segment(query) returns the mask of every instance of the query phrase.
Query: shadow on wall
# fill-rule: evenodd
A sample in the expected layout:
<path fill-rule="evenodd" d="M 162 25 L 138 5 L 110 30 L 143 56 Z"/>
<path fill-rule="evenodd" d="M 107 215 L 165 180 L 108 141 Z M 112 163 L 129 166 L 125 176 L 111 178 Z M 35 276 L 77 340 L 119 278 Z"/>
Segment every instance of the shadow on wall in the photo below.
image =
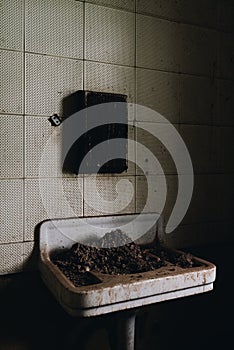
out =
<path fill-rule="evenodd" d="M 29 271 L 34 271 L 38 269 L 39 255 L 39 228 L 43 221 L 42 221 L 35 226 L 34 233 L 34 243 L 32 251 L 30 255 L 26 258 L 28 259 L 24 259 L 24 264 L 23 262 L 22 270 L 26 272 Z"/>

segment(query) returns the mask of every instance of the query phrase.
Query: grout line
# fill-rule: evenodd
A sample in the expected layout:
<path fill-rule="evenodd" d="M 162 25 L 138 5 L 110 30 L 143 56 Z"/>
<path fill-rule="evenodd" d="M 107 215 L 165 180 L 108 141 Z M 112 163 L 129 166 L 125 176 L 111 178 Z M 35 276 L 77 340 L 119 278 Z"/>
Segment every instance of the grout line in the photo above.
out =
<path fill-rule="evenodd" d="M 19 49 L 8 48 L 0 47 L 0 51 L 7 51 L 14 52 L 23 53 L 23 47 L 21 50 Z"/>
<path fill-rule="evenodd" d="M 140 66 L 136 65 L 131 65 L 116 63 L 104 61 L 96 61 L 91 59 L 81 58 L 77 58 L 65 56 L 61 56 L 55 55 L 36 52 L 25 51 L 24 54 L 36 55 L 54 58 L 58 58 L 76 61 L 88 62 L 93 63 L 103 64 L 121 67 L 124 68 L 134 68 L 148 70 L 152 71 L 165 73 L 169 74 L 173 74 L 185 76 L 198 77 L 202 78 L 215 79 L 229 81 L 234 82 L 234 77 L 226 77 L 218 75 L 214 76 L 213 78 L 211 74 L 201 74 L 191 73 L 179 71 L 168 70 L 156 68 Z M 17 50 L 2 49 L 5 51 L 15 51 Z M 22 54 L 22 51 L 18 51 L 16 52 L 21 52 Z"/>
<path fill-rule="evenodd" d="M 215 32 L 219 32 L 230 33 L 227 31 L 225 31 L 215 26 L 209 26 L 207 27 L 199 24 L 195 24 L 190 22 L 184 22 L 180 20 L 173 19 L 166 17 L 161 16 L 142 12 L 137 12 L 138 15 L 154 19 L 159 19 L 157 20 L 168 22 L 186 26 L 191 27 L 193 27 L 197 29 L 201 29 Z"/>
<path fill-rule="evenodd" d="M 26 242 L 22 241 L 11 241 L 9 242 L 0 242 L 0 246 L 13 245 L 23 244 L 22 245 Z"/>
<path fill-rule="evenodd" d="M 46 180 L 63 179 L 74 180 L 83 178 L 83 175 L 79 175 L 72 177 L 74 176 L 68 177 L 70 176 L 58 177 L 43 177 L 41 178 L 34 176 L 24 178 L 10 178 L 12 177 L 4 178 L 0 178 L 0 181 L 4 182 L 5 181 L 18 181 L 23 180 L 27 181 L 43 179 Z M 102 178 L 117 178 L 115 179 L 122 178 L 126 178 L 138 176 L 145 176 L 144 173 L 139 174 L 138 172 L 136 175 L 132 174 L 100 174 L 99 173 L 98 178 L 104 179 Z M 221 171 L 203 172 L 194 172 L 194 175 L 203 176 L 212 176 L 221 175 L 232 176 L 234 173 L 234 171 L 228 171 L 228 172 L 219 170 Z M 177 176 L 178 174 L 179 173 L 175 172 L 170 172 L 172 173 L 165 173 L 165 176 Z M 89 178 L 89 177 L 93 178 L 97 175 L 93 174 L 84 174 L 84 178 Z M 164 176 L 163 174 L 159 174 L 155 173 L 156 174 L 152 174 L 152 176 Z M 178 175 L 186 175 L 186 173 L 184 174 L 180 174 Z"/>
<path fill-rule="evenodd" d="M 25 114 L 25 109 L 26 101 L 25 103 L 26 93 L 26 77 L 25 56 L 26 58 L 25 51 L 25 0 L 23 2 L 23 21 L 22 25 L 23 33 L 23 79 L 22 86 L 23 104 L 23 117 Z"/>
<path fill-rule="evenodd" d="M 26 191 L 25 186 L 26 166 L 26 119 L 25 115 L 26 109 L 26 56 L 25 52 L 26 46 L 26 0 L 24 0 L 23 3 L 23 180 L 23 224 L 22 222 L 23 230 L 23 241 L 25 240 L 25 236 L 26 206 Z"/>
<path fill-rule="evenodd" d="M 200 221 L 188 223 L 180 224 L 180 226 L 190 226 L 208 224 L 216 224 L 214 223 L 220 224 L 222 223 L 227 225 L 234 222 L 233 219 L 229 218 L 229 219 L 218 220 Z M 24 243 L 34 243 L 35 241 L 38 242 L 38 238 L 34 240 L 28 239 L 24 241 L 18 241 L 4 242 L 0 242 L 0 246 L 14 245 L 18 245 L 20 244 L 24 245 Z M 93 217 L 98 215 L 93 214 L 95 215 L 89 215 L 86 217 Z M 107 216 L 104 214 L 100 215 L 103 216 Z M 136 212 L 135 214 L 139 213 L 140 215 L 140 212 Z M 123 215 L 121 213 L 117 215 Z"/>
<path fill-rule="evenodd" d="M 8 177 L 0 177 L 0 181 L 13 181 L 11 180 L 16 181 L 24 180 L 24 178 L 20 177 L 16 178 L 18 177 L 12 177 L 14 178 Z"/>
<path fill-rule="evenodd" d="M 116 6 L 112 6 L 107 4 L 96 4 L 91 1 L 87 0 L 86 1 L 86 3 L 91 4 L 94 6 L 104 7 L 105 8 L 122 11 L 130 13 L 135 13 L 138 15 L 140 15 L 148 17 L 175 23 L 189 26 L 202 29 L 206 29 L 212 31 L 217 31 L 225 33 L 232 33 L 232 31 L 223 29 L 224 28 L 218 26 L 219 20 L 219 15 L 218 17 L 219 11 L 219 7 L 216 13 L 216 25 L 214 26 L 206 26 L 189 22 L 183 22 L 180 20 L 173 19 L 168 17 L 164 17 L 159 15 L 152 14 L 143 12 L 144 11 L 137 11 L 137 0 L 135 0 L 134 10 L 130 10 L 125 8 L 121 8 Z"/>
<path fill-rule="evenodd" d="M 133 129 L 134 135 L 134 159 L 135 163 L 134 166 L 134 170 L 135 184 L 134 182 L 135 188 L 134 187 L 135 193 L 135 206 L 134 210 L 136 214 L 137 208 L 137 183 L 136 179 L 137 171 L 137 156 L 136 151 L 137 153 L 136 136 L 136 129 L 135 125 L 136 115 L 136 106 L 137 105 L 134 105 L 134 117 L 133 121 L 134 125 Z M 135 0 L 135 5 L 134 3 L 135 9 L 135 55 L 134 59 L 135 69 L 134 75 L 135 79 L 135 84 L 134 88 L 135 92 L 135 104 L 138 102 L 137 101 L 137 57 L 137 0 Z"/>
<path fill-rule="evenodd" d="M 112 6 L 108 4 L 98 4 L 88 0 L 84 1 L 88 4 L 91 4 L 92 6 L 99 7 L 103 7 L 109 9 L 125 12 L 130 13 L 134 13 L 135 11 L 135 5 L 134 3 L 134 8 L 133 10 L 125 8 L 123 8 L 116 6 Z M 136 4 L 136 1 L 135 2 Z"/>
<path fill-rule="evenodd" d="M 24 114 L 10 113 L 0 111 L 0 117 L 3 116 L 13 116 L 17 118 L 20 118 L 24 117 Z"/>
<path fill-rule="evenodd" d="M 81 59 L 81 57 L 73 57 L 69 56 L 57 55 L 46 53 L 39 52 L 35 51 L 29 51 L 25 50 L 26 55 L 27 54 L 34 55 L 38 55 L 46 57 L 60 58 L 62 59 L 73 60 L 77 61 L 78 60 L 82 61 L 83 59 L 83 55 Z"/>
<path fill-rule="evenodd" d="M 182 77 L 180 74 L 179 79 L 179 122 L 178 120 L 179 125 L 180 125 L 181 125 L 182 117 Z M 180 126 L 179 126 L 179 130 L 180 130 Z"/>
<path fill-rule="evenodd" d="M 84 1 L 83 3 L 83 90 L 85 90 L 85 83 L 86 85 L 85 78 L 85 59 L 86 53 L 85 55 L 86 45 L 86 5 Z M 84 218 L 85 214 L 85 198 L 84 200 L 85 192 L 85 178 L 83 173 L 82 175 L 82 202 L 82 215 Z"/>
<path fill-rule="evenodd" d="M 83 2 L 83 51 L 82 55 L 83 67 L 83 91 L 85 88 L 85 58 L 86 54 L 85 56 L 86 45 L 85 40 L 86 42 L 86 4 L 87 3 Z"/>
<path fill-rule="evenodd" d="M 214 124 L 210 123 L 210 124 L 199 123 L 193 124 L 195 123 L 187 123 L 183 122 L 183 123 L 178 122 L 176 123 L 171 123 L 172 125 L 176 125 L 195 126 L 213 127 L 220 128 L 234 128 L 234 124 L 218 124 L 220 123 Z M 20 118 L 21 117 L 31 117 L 44 118 L 48 118 L 51 116 L 49 115 L 28 114 L 22 115 L 19 114 L 3 112 L 0 112 L 0 118 L 1 120 L 1 116 L 15 116 Z M 165 124 L 163 123 L 155 123 L 154 121 L 146 120 L 133 120 L 130 122 L 134 123 L 134 126 L 136 126 L 135 123 L 146 123 Z"/>

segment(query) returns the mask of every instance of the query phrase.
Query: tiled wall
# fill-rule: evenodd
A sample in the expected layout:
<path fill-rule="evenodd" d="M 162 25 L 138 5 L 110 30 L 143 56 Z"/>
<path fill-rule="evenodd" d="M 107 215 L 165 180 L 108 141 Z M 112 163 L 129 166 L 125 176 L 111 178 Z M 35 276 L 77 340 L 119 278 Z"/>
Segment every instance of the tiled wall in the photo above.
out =
<path fill-rule="evenodd" d="M 64 0 L 0 0 L 0 87 L 0 146 L 1 150 L 0 171 L 0 274 L 21 271 L 31 254 L 37 237 L 34 229 L 37 224 L 48 217 L 42 202 L 39 187 L 39 164 L 46 143 L 52 134 L 53 154 L 50 167 L 40 183 L 45 197 L 48 186 L 52 186 L 57 203 L 55 217 L 67 216 L 60 208 L 60 194 L 56 192 L 56 176 L 63 176 L 63 188 L 66 198 L 76 215 L 102 215 L 92 194 L 93 178 L 62 175 L 59 163 L 61 151 L 61 133 L 59 128 L 51 127 L 47 117 L 54 113 L 62 114 L 62 98 L 80 89 L 121 93 L 127 94 L 129 102 L 135 102 L 155 109 L 173 123 L 186 143 L 191 155 L 195 173 L 195 188 L 190 208 L 179 228 L 168 236 L 168 242 L 182 247 L 195 244 L 232 238 L 233 209 L 234 205 L 233 177 L 234 125 L 234 54 L 233 25 L 234 5 L 232 0 L 94 0 L 86 1 Z M 120 177 L 130 180 L 134 190 L 134 196 L 123 212 L 128 213 L 139 212 L 144 204 L 147 186 L 141 170 L 131 164 L 127 173 L 117 176 L 102 176 L 98 178 L 97 186 L 106 200 L 113 200 L 116 196 L 116 184 Z M 154 151 L 164 168 L 168 189 L 165 217 L 167 221 L 175 202 L 177 190 L 177 179 L 175 168 L 163 146 L 142 131 L 130 126 L 129 136 Z M 96 205 L 95 209 L 84 203 L 87 198 Z M 123 185 L 122 191 L 130 194 L 132 189 Z M 157 203 L 150 203 L 149 211 L 157 209 Z M 135 155 L 137 149 L 131 146 L 131 152 Z M 134 125 L 135 115 L 129 117 Z M 137 122 L 150 123 L 155 121 L 149 120 Z M 161 183 L 160 175 L 154 179 Z"/>

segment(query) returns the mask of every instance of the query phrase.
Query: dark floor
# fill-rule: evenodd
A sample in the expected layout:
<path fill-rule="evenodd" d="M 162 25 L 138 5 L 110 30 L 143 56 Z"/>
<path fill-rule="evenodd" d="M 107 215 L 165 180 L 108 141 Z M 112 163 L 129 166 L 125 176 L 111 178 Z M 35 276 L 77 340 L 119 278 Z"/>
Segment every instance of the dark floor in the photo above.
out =
<path fill-rule="evenodd" d="M 217 277 L 214 290 L 208 293 L 184 298 L 162 303 L 147 308 L 137 316 L 137 350 L 158 350 L 213 349 L 228 348 L 232 342 L 233 325 L 232 318 L 234 307 L 234 302 L 231 279 L 233 274 L 233 253 L 234 245 L 229 245 L 198 248 L 188 250 L 196 255 L 215 263 L 217 267 Z M 68 316 L 60 307 L 43 285 L 38 274 L 34 272 L 9 277 L 1 277 L 0 282 L 0 350 L 68 350 L 73 349 L 100 350 L 106 350 L 110 349 L 104 324 L 110 324 L 110 317 L 96 319 L 95 323 L 88 324 L 88 332 L 82 334 L 82 338 L 87 340 L 86 345 L 82 346 L 81 341 L 76 336 L 84 323 Z"/>

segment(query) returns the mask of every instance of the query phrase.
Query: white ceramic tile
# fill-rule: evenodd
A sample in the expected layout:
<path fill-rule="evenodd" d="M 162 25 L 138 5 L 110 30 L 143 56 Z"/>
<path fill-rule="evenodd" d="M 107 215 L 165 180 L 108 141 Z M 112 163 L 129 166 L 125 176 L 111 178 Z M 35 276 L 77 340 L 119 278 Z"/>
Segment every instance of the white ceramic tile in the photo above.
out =
<path fill-rule="evenodd" d="M 62 129 L 59 127 L 53 127 L 50 123 L 47 118 L 27 116 L 25 120 L 25 177 L 38 177 L 40 174 L 40 166 L 41 168 L 41 176 L 46 177 L 55 177 L 62 176 L 61 157 L 61 147 Z M 46 147 L 49 141 L 51 146 Z"/>
<path fill-rule="evenodd" d="M 169 218 L 175 202 L 177 194 L 177 175 L 167 175 L 166 177 L 154 175 L 149 176 L 149 185 L 146 176 L 136 176 L 136 212 L 139 213 L 143 210 L 149 212 L 161 212 L 163 216 L 164 222 L 166 224 Z M 152 185 L 153 189 L 148 192 L 148 188 L 151 188 Z M 166 187 L 163 185 L 166 180 Z"/>
<path fill-rule="evenodd" d="M 1 219 L 0 224 L 0 243 L 19 242 L 23 240 L 23 213 L 24 215 L 23 206 L 23 180 L 0 180 L 0 199 L 1 203 L 0 208 L 0 215 Z"/>
<path fill-rule="evenodd" d="M 135 177 L 131 176 L 121 177 L 110 177 L 98 176 L 97 179 L 93 176 L 84 178 L 84 216 L 101 215 L 113 215 L 122 213 L 126 214 L 135 212 Z"/>
<path fill-rule="evenodd" d="M 218 76 L 224 78 L 229 79 L 233 79 L 234 77 L 234 71 L 233 67 L 234 57 L 234 34 L 232 33 L 224 33 L 220 32 L 219 35 L 218 59 Z"/>
<path fill-rule="evenodd" d="M 136 145 L 135 138 L 136 140 L 135 129 L 135 125 L 134 127 L 132 123 L 131 125 L 128 126 L 128 137 L 127 154 L 128 164 L 128 168 L 126 172 L 124 173 L 127 175 L 135 175 L 136 173 Z"/>
<path fill-rule="evenodd" d="M 86 4 L 86 21 L 85 26 L 86 30 L 85 37 L 85 58 L 90 60 L 133 66 L 135 61 L 135 19 L 133 13 L 103 7 L 90 4 Z"/>
<path fill-rule="evenodd" d="M 233 175 L 232 173 L 230 174 L 220 174 L 219 177 L 219 186 L 221 194 L 221 202 L 218 204 L 220 209 L 220 216 L 219 220 L 223 221 L 227 220 L 231 220 L 233 219 L 234 205 L 234 192 L 233 179 Z"/>
<path fill-rule="evenodd" d="M 143 175 L 142 171 L 139 166 L 143 167 L 145 173 L 151 175 L 156 174 L 160 175 L 160 171 L 157 165 L 157 161 L 160 163 L 162 170 L 165 174 L 176 174 L 177 172 L 172 156 L 169 152 L 166 147 L 165 142 L 170 141 L 171 147 L 174 153 L 174 158 L 180 157 L 182 156 L 179 152 L 178 144 L 177 143 L 178 125 L 174 125 L 172 130 L 167 124 L 137 122 L 136 127 L 136 139 L 137 143 L 136 148 L 136 162 L 138 166 L 137 171 L 137 175 Z M 160 142 L 158 138 L 153 136 L 158 134 L 160 137 L 164 142 L 164 143 Z M 144 148 L 140 145 L 142 144 Z"/>
<path fill-rule="evenodd" d="M 233 81 L 223 80 L 218 80 L 218 108 L 217 119 L 215 120 L 218 125 L 221 125 L 226 126 L 224 125 L 234 126 L 234 119 L 233 115 L 234 109 L 234 83 Z"/>
<path fill-rule="evenodd" d="M 221 197 L 221 193 L 219 189 L 219 175 L 208 174 L 206 175 L 196 175 L 194 179 L 194 187 L 192 199 L 188 210 L 181 224 L 191 224 L 200 222 L 204 222 L 215 221 L 219 220 L 220 214 L 222 208 Z"/>
<path fill-rule="evenodd" d="M 0 170 L 0 178 L 23 178 L 23 116 L 18 116 L 0 115 L 1 128 L 0 129 L 0 147 L 1 151 Z"/>
<path fill-rule="evenodd" d="M 209 228 L 208 223 L 204 222 L 205 223 L 195 223 L 191 224 L 179 225 L 175 230 L 168 234 L 164 234 L 164 241 L 167 246 L 181 249 L 184 248 L 191 248 L 191 246 L 197 246 L 207 244 L 212 242 L 213 237 L 208 236 L 209 232 Z"/>
<path fill-rule="evenodd" d="M 24 251 L 24 265 L 23 267 L 24 271 L 30 271 L 37 270 L 38 268 L 38 262 L 39 254 L 38 250 L 39 250 L 38 244 L 39 246 L 38 242 L 30 241 L 23 243 Z"/>
<path fill-rule="evenodd" d="M 185 23 L 191 23 L 207 27 L 216 25 L 217 17 L 217 10 L 216 1 L 210 0 L 196 0 L 198 1 L 190 0 L 180 0 L 176 1 L 172 0 L 137 0 L 137 12 L 142 13 L 153 15 L 159 17 L 165 18 L 171 20 L 179 21 Z"/>
<path fill-rule="evenodd" d="M 38 237 L 35 237 L 37 232 L 36 233 L 35 229 L 37 225 L 44 220 L 49 219 L 49 216 L 43 206 L 40 194 L 39 183 L 37 179 L 27 180 L 25 182 L 25 220 L 24 241 L 38 239 Z M 47 184 L 49 180 L 45 180 L 43 181 Z"/>
<path fill-rule="evenodd" d="M 165 205 L 162 213 L 164 221 L 164 225 L 167 225 L 169 219 L 175 206 L 178 192 L 178 176 L 172 175 L 168 175 L 166 176 L 167 190 L 167 196 Z"/>
<path fill-rule="evenodd" d="M 180 122 L 187 124 L 200 124 L 211 125 L 216 116 L 217 110 L 217 93 L 216 82 L 212 79 L 205 78 L 192 76 L 181 76 L 181 113 Z"/>
<path fill-rule="evenodd" d="M 234 226 L 233 216 L 231 220 L 221 221 L 217 221 L 208 223 L 207 243 L 210 244 L 210 242 L 221 244 L 225 243 L 226 244 L 232 243 L 233 233 L 232 235 L 233 224 Z"/>
<path fill-rule="evenodd" d="M 167 194 L 166 201 L 162 214 L 164 221 L 164 225 L 166 225 L 167 224 L 172 212 L 173 208 L 174 208 L 177 197 L 178 187 L 178 176 L 176 175 L 168 175 L 166 176 Z"/>
<path fill-rule="evenodd" d="M 27 116 L 25 126 L 26 139 L 25 144 L 25 175 L 27 178 L 32 177 L 49 177 L 53 178 L 58 177 L 76 177 L 76 175 L 62 172 L 62 162 L 63 144 L 62 140 L 63 136 L 63 129 L 59 127 L 52 127 L 47 118 L 39 117 Z M 127 158 L 135 160 L 135 146 L 134 142 L 129 141 L 127 149 L 128 149 Z M 135 165 L 131 162 L 129 162 L 128 169 L 123 173 L 119 174 L 119 176 L 126 175 L 135 175 Z M 134 127 L 129 124 L 128 131 L 128 139 L 135 141 L 134 140 L 135 136 Z"/>
<path fill-rule="evenodd" d="M 135 7 L 135 0 L 87 0 L 86 2 L 92 3 L 94 4 L 106 6 L 110 7 L 123 9 L 126 10 L 133 11 L 134 13 Z"/>
<path fill-rule="evenodd" d="M 29 259 L 31 255 L 32 255 L 34 250 L 38 243 L 39 242 L 31 241 L 27 241 L 29 242 L 24 242 L 24 255 L 25 259 Z"/>
<path fill-rule="evenodd" d="M 180 80 L 179 75 L 175 74 L 160 72 L 152 70 L 144 69 L 137 69 L 137 78 L 136 82 L 137 88 L 137 103 L 150 108 L 161 114 L 171 122 L 174 123 L 179 123 L 179 110 L 180 88 Z"/>
<path fill-rule="evenodd" d="M 197 1 L 191 0 L 179 0 L 178 4 L 179 8 L 179 19 L 180 21 L 185 23 L 189 23 L 206 27 L 216 27 L 217 23 L 217 2 L 213 0 L 195 0 Z"/>
<path fill-rule="evenodd" d="M 233 138 L 234 132 L 234 127 L 218 127 L 218 132 L 220 136 L 220 142 L 219 146 L 221 167 L 221 171 L 225 173 L 229 172 L 233 173 L 234 169 L 233 155 L 234 153 L 234 136 Z"/>
<path fill-rule="evenodd" d="M 182 220 L 181 225 L 188 225 L 217 220 L 221 220 L 222 205 L 221 198 L 221 193 L 218 187 L 219 183 L 219 175 L 199 175 L 195 177 L 195 183 L 193 195 L 187 212 Z M 164 200 L 163 196 L 164 194 L 161 188 L 163 184 L 163 180 L 162 176 L 149 176 L 150 180 L 155 182 L 155 188 L 159 190 L 151 191 L 148 198 L 147 193 L 147 179 L 143 176 L 136 176 L 136 210 L 138 213 L 142 211 L 147 199 L 149 200 L 148 211 L 160 211 L 160 201 Z M 175 175 L 166 175 L 165 179 L 167 187 L 167 195 L 165 205 L 162 213 L 164 220 L 164 226 L 166 226 L 176 203 L 178 188 L 178 177 Z M 170 234 L 165 235 L 169 237 L 171 234 L 174 239 L 174 231 Z M 196 237 L 188 237 L 191 238 L 196 241 Z M 199 240 L 201 237 L 199 231 L 198 234 Z"/>
<path fill-rule="evenodd" d="M 190 248 L 193 246 L 205 246 L 205 245 L 225 243 L 232 241 L 232 235 L 233 221 L 217 221 L 217 220 L 212 222 L 192 223 L 194 224 L 181 225 L 177 228 L 171 233 L 165 235 L 165 244 L 172 247 L 179 248 Z"/>
<path fill-rule="evenodd" d="M 86 60 L 85 65 L 85 77 L 84 75 L 85 89 L 92 91 L 105 92 L 118 93 L 127 95 L 127 102 L 135 102 L 135 72 L 134 68 L 100 63 L 94 62 L 87 62 Z"/>
<path fill-rule="evenodd" d="M 191 159 L 193 166 L 193 171 L 196 173 L 214 173 L 215 164 L 213 162 L 214 160 L 211 153 L 212 151 L 212 126 L 188 125 L 180 125 L 179 131 L 181 136 L 183 139 L 190 154 Z"/>
<path fill-rule="evenodd" d="M 25 30 L 26 46 L 26 51 L 39 53 L 43 53 L 60 56 L 79 58 L 83 58 L 83 6 L 81 2 L 68 0 L 54 0 L 50 1 L 42 0 L 26 0 L 26 26 Z"/>
<path fill-rule="evenodd" d="M 62 115 L 63 111 L 63 98 L 78 90 L 83 88 L 83 61 L 37 55 L 31 54 L 26 54 L 26 114 L 47 115 L 51 115 L 55 113 Z"/>
<path fill-rule="evenodd" d="M 217 45 L 218 41 L 217 32 L 213 30 L 209 30 L 193 26 L 185 25 L 181 25 L 181 35 L 182 45 L 180 54 L 181 56 L 180 60 L 181 64 L 181 72 L 199 75 L 203 75 L 212 77 L 216 74 L 217 64 Z"/>
<path fill-rule="evenodd" d="M 179 25 L 176 23 L 142 15 L 137 15 L 137 55 L 136 60 L 138 68 L 139 67 L 163 70 L 170 71 L 180 71 L 180 58 L 181 44 L 179 32 Z"/>
<path fill-rule="evenodd" d="M 2 0 L 0 4 L 1 5 L 0 10 L 0 16 L 1 20 L 0 27 L 0 47 L 3 48 L 19 50 L 23 50 L 23 6 L 24 0 L 11 0 L 13 1 L 6 0 Z"/>
<path fill-rule="evenodd" d="M 7 113 L 23 114 L 23 54 L 18 52 L 0 50 L 0 87 L 1 85 L 0 94 L 0 112 Z"/>
<path fill-rule="evenodd" d="M 179 16 L 179 10 L 178 1 L 176 2 L 172 0 L 156 0 L 158 1 L 152 0 L 136 0 L 137 8 L 137 12 L 156 16 L 159 17 L 171 19 L 178 20 Z"/>
<path fill-rule="evenodd" d="M 31 241 L 35 238 L 35 227 L 41 222 L 46 219 L 63 218 L 77 216 L 82 216 L 83 212 L 83 200 L 82 196 L 83 188 L 83 179 L 81 178 L 70 179 L 64 178 L 60 188 L 60 179 L 43 179 L 39 180 L 35 179 L 26 180 L 25 185 L 25 232 L 24 241 Z"/>
<path fill-rule="evenodd" d="M 145 176 L 136 176 L 136 213 L 140 213 L 144 210 L 147 212 L 159 212 L 159 209 L 157 205 L 157 191 L 156 187 L 157 183 L 157 178 L 159 183 L 160 181 L 160 176 L 155 176 L 151 175 L 149 176 L 153 184 L 155 181 L 155 186 L 153 192 L 149 194 L 147 179 Z M 149 198 L 150 194 L 153 197 Z M 147 198 L 148 200 L 148 206 L 147 203 Z"/>
<path fill-rule="evenodd" d="M 210 147 L 211 151 L 211 163 L 213 166 L 214 167 L 213 172 L 218 173 L 222 172 L 221 171 L 221 163 L 220 144 L 220 133 L 219 126 L 215 126 L 212 128 L 211 135 L 211 143 Z"/>
<path fill-rule="evenodd" d="M 178 188 L 178 176 L 176 175 L 166 175 L 167 192 L 167 196 L 165 206 L 163 212 L 164 224 L 167 224 L 168 221 L 172 211 L 175 205 L 176 200 L 177 196 Z"/>
<path fill-rule="evenodd" d="M 16 273 L 22 271 L 23 267 L 24 256 L 23 243 L 15 243 L 13 244 L 6 244 L 0 245 L 0 276 L 1 274 L 5 274 Z"/>
<path fill-rule="evenodd" d="M 218 28 L 219 28 L 226 31 L 232 31 L 233 33 L 234 27 L 234 23 L 233 19 L 234 15 L 234 4 L 233 0 L 218 0 Z"/>

